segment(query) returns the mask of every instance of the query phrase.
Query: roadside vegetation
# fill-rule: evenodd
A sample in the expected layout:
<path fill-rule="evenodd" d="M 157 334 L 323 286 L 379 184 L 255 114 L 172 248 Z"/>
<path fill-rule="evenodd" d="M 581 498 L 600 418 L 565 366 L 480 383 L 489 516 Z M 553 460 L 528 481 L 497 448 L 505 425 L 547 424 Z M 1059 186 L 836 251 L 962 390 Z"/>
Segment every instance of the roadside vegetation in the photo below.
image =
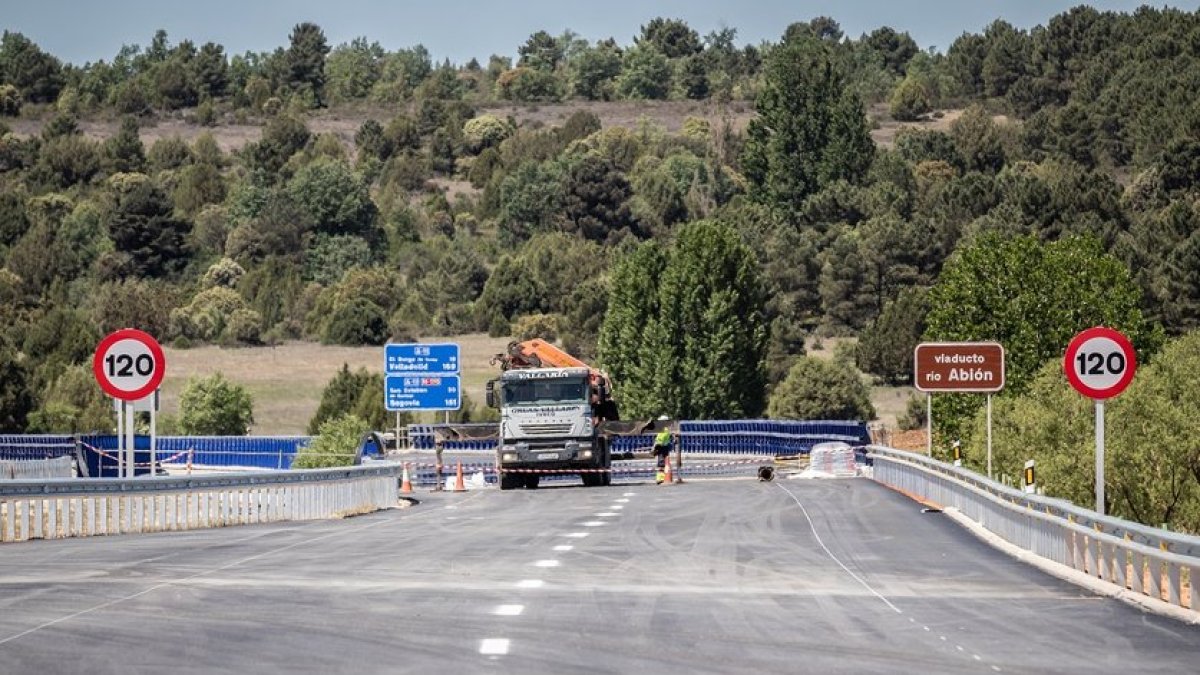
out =
<path fill-rule="evenodd" d="M 884 27 L 854 38 L 826 16 L 781 27 L 778 41 L 743 45 L 732 27 L 702 34 L 682 21 L 656 17 L 629 41 L 533 32 L 511 57 L 440 63 L 421 45 L 390 50 L 365 38 L 330 46 L 318 25 L 298 23 L 274 52 L 235 54 L 157 32 L 147 47 L 127 46 L 111 59 L 66 65 L 17 32 L 5 31 L 0 48 L 0 431 L 87 430 L 104 418 L 104 403 L 87 384 L 86 363 L 99 336 L 119 327 L 141 327 L 174 347 L 248 347 L 298 340 L 351 346 L 483 332 L 498 336 L 554 335 L 568 350 L 612 370 L 625 411 L 702 418 L 873 415 L 857 385 L 906 386 L 913 344 L 920 340 L 1000 340 L 1009 352 L 1009 387 L 996 403 L 1003 469 L 1044 451 L 1070 469 L 1046 469 L 1047 489 L 1075 499 L 1087 493 L 1086 436 L 1072 433 L 1078 399 L 1061 399 L 1053 366 L 1072 333 L 1100 322 L 1130 333 L 1146 368 L 1112 412 L 1115 471 L 1114 512 L 1157 524 L 1200 529 L 1200 458 L 1170 413 L 1192 404 L 1183 374 L 1172 363 L 1191 358 L 1200 309 L 1200 148 L 1194 92 L 1200 87 L 1200 13 L 1146 7 L 1128 15 L 1078 6 L 1027 32 L 999 20 L 939 51 L 922 49 L 906 34 Z M 957 437 L 980 448 L 979 397 L 937 397 L 933 408 L 938 448 Z M 645 118 L 607 127 L 591 107 L 615 102 L 649 106 L 692 101 L 698 112 L 668 127 Z M 336 383 L 338 409 L 379 427 L 380 411 L 353 392 L 377 390 L 373 374 L 347 369 Z M 831 364 L 813 364 L 803 345 L 814 338 L 855 338 L 857 347 Z M 318 131 L 324 115 L 367 110 L 351 131 Z M 543 119 L 528 111 L 565 102 L 574 112 L 564 119 Z M 235 127 L 261 130 L 248 143 L 226 144 L 222 134 Z M 151 130 L 181 123 L 202 132 L 154 137 Z M 925 413 L 915 401 L 903 418 L 918 427 Z M 871 135 L 882 123 L 897 131 L 878 144 Z M 321 413 L 310 421 L 316 432 L 337 418 Z"/>

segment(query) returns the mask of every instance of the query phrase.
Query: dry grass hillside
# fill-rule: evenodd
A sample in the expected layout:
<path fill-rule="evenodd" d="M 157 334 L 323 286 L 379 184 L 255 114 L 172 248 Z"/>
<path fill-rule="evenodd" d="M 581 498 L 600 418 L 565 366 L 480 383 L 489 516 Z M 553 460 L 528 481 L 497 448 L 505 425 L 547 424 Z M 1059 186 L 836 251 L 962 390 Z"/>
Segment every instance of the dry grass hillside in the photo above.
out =
<path fill-rule="evenodd" d="M 168 370 L 163 384 L 163 413 L 170 415 L 178 415 L 180 394 L 189 377 L 222 373 L 230 380 L 245 386 L 253 397 L 255 422 L 252 428 L 254 434 L 302 434 L 318 406 L 323 388 L 345 363 L 353 370 L 363 367 L 375 372 L 383 372 L 383 348 L 331 346 L 308 342 L 290 342 L 272 347 L 224 348 L 215 345 L 183 350 L 164 347 Z M 483 333 L 442 339 L 430 338 L 424 342 L 456 342 L 461 346 L 460 362 L 463 368 L 464 391 L 478 406 L 483 404 L 485 383 L 497 370 L 487 362 L 507 345 L 508 338 L 491 338 Z"/>

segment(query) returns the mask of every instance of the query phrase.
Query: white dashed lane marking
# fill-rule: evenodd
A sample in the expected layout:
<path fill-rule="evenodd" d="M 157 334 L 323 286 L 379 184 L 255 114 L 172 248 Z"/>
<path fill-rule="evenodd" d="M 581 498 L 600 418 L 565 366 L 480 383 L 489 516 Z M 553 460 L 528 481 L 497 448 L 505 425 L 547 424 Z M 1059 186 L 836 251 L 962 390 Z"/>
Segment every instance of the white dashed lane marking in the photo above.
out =
<path fill-rule="evenodd" d="M 544 568 L 559 567 L 561 561 L 552 559 L 548 559 L 544 560 L 540 560 L 533 563 L 534 566 Z"/>
<path fill-rule="evenodd" d="M 575 532 L 562 535 L 569 538 L 583 538 L 587 537 L 589 533 L 583 532 Z"/>
<path fill-rule="evenodd" d="M 515 604 L 498 605 L 492 613 L 499 616 L 518 616 L 523 613 L 525 605 Z"/>
<path fill-rule="evenodd" d="M 586 527 L 600 527 L 606 524 L 602 521 L 588 521 L 581 524 Z"/>
<path fill-rule="evenodd" d="M 479 650 L 480 654 L 487 655 L 505 655 L 509 652 L 510 639 L 498 638 L 489 638 L 481 641 Z"/>
<path fill-rule="evenodd" d="M 539 579 L 526 579 L 520 581 L 516 584 L 518 588 L 539 588 L 543 587 L 545 582 Z"/>
<path fill-rule="evenodd" d="M 553 547 L 554 551 L 562 552 L 574 550 L 572 545 L 557 545 Z"/>

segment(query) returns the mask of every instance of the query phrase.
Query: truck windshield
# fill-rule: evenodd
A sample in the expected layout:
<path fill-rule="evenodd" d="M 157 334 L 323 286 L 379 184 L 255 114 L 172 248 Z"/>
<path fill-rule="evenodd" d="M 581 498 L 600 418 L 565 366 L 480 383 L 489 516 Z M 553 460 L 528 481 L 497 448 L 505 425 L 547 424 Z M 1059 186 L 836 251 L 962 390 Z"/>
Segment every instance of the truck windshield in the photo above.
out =
<path fill-rule="evenodd" d="M 573 379 L 555 379 L 512 381 L 503 384 L 504 405 L 510 405 L 556 403 L 576 403 L 585 401 L 587 397 L 587 384 L 585 380 Z"/>

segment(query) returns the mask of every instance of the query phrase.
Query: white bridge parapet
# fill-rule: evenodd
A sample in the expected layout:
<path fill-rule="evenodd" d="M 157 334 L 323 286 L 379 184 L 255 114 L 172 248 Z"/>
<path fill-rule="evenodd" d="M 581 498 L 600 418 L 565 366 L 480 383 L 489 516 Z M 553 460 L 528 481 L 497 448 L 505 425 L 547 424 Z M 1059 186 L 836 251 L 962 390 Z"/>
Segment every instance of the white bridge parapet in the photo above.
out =
<path fill-rule="evenodd" d="M 182 477 L 145 477 L 130 479 L 84 479 L 12 480 L 0 482 L 0 542 L 148 532 L 176 531 L 247 524 L 331 518 L 373 511 L 397 505 L 400 465 L 377 463 L 371 466 Z"/>

